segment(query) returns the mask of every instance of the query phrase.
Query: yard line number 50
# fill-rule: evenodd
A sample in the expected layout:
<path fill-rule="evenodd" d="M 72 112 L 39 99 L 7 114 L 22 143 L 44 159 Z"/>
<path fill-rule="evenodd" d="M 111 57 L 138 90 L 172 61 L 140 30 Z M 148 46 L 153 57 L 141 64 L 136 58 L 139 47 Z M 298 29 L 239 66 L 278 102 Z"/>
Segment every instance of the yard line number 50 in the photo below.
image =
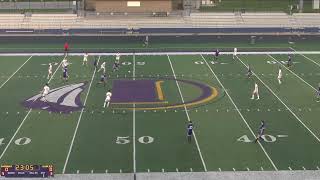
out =
<path fill-rule="evenodd" d="M 154 142 L 154 138 L 150 136 L 142 136 L 138 138 L 138 142 L 142 143 L 143 144 L 149 144 Z M 120 137 L 122 136 L 117 136 L 116 141 L 117 144 L 126 144 L 130 143 L 130 137 L 128 136 Z"/>

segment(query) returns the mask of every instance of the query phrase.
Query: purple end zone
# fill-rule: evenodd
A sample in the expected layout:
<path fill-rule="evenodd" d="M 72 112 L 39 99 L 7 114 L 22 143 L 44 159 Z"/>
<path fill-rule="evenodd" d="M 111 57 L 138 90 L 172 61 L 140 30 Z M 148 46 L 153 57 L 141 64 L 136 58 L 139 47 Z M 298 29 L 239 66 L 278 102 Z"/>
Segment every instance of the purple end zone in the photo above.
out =
<path fill-rule="evenodd" d="M 157 101 L 157 95 L 155 86 L 156 80 L 114 80 L 113 83 L 113 87 L 112 91 L 113 93 L 112 98 L 112 102 L 115 103 L 123 103 L 128 102 L 126 103 L 135 102 L 153 102 Z"/>

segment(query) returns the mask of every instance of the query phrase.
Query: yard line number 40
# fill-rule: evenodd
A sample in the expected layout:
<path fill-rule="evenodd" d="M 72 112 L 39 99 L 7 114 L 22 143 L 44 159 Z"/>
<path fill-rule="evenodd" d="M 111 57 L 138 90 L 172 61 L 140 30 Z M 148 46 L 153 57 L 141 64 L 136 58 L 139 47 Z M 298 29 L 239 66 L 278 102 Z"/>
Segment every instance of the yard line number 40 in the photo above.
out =
<path fill-rule="evenodd" d="M 31 139 L 27 137 L 21 137 L 23 138 L 19 138 L 14 141 L 14 144 L 19 145 L 26 145 L 30 143 L 31 143 Z M 4 140 L 5 142 L 5 138 L 0 138 L 0 146 L 5 145 Z"/>

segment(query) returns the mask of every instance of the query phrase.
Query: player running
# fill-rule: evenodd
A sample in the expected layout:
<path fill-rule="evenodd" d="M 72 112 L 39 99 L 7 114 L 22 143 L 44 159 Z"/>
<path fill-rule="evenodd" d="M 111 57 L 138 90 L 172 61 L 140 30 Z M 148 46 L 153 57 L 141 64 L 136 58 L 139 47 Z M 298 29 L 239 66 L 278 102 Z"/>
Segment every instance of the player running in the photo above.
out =
<path fill-rule="evenodd" d="M 48 72 L 47 80 L 48 78 L 49 80 L 51 76 L 52 78 L 52 63 L 49 63 Z"/>
<path fill-rule="evenodd" d="M 292 58 L 290 54 L 288 56 L 287 67 L 291 67 L 292 65 Z"/>
<path fill-rule="evenodd" d="M 46 83 L 44 87 L 43 86 L 43 90 L 39 93 L 41 93 L 41 101 L 47 102 L 46 97 L 49 93 L 50 89 L 48 83 Z"/>
<path fill-rule="evenodd" d="M 220 53 L 218 49 L 216 49 L 215 54 L 215 58 L 214 56 L 215 60 L 218 60 L 219 53 Z"/>
<path fill-rule="evenodd" d="M 256 143 L 257 141 L 261 139 L 264 134 L 265 128 L 266 130 L 265 122 L 263 121 L 261 121 L 261 124 L 259 128 L 257 136 L 254 142 Z"/>
<path fill-rule="evenodd" d="M 98 67 L 98 61 L 94 56 L 94 63 L 93 64 L 95 69 L 99 68 Z"/>
<path fill-rule="evenodd" d="M 88 53 L 85 53 L 83 59 L 83 64 L 81 65 L 87 65 L 88 59 Z"/>
<path fill-rule="evenodd" d="M 100 69 L 98 71 L 99 73 L 102 69 L 103 70 L 103 74 L 107 73 L 106 72 L 105 68 L 106 62 L 104 62 L 100 65 Z"/>
<path fill-rule="evenodd" d="M 258 85 L 256 82 L 254 88 L 251 99 L 253 99 L 251 100 L 255 99 L 255 95 L 257 95 L 257 99 L 255 100 L 259 100 L 260 99 L 259 96 L 259 92 Z"/>
<path fill-rule="evenodd" d="M 105 88 L 106 84 L 106 74 L 102 74 L 100 78 L 100 82 L 99 80 L 98 84 L 103 84 Z"/>
<path fill-rule="evenodd" d="M 110 90 L 108 90 L 106 94 L 106 96 L 103 107 L 105 108 L 107 106 L 108 108 L 111 100 L 111 98 L 112 94 Z"/>
<path fill-rule="evenodd" d="M 282 82 L 281 83 L 282 76 L 282 71 L 280 66 L 279 68 L 278 75 L 277 80 L 278 78 L 279 86 Z"/>
<path fill-rule="evenodd" d="M 68 61 L 65 57 L 62 61 L 62 65 L 61 63 L 62 69 L 63 69 L 69 65 Z"/>
<path fill-rule="evenodd" d="M 252 75 L 253 74 L 251 68 L 249 64 L 248 66 L 247 72 L 247 76 L 249 79 Z"/>
<path fill-rule="evenodd" d="M 191 140 L 193 132 L 193 125 L 192 121 L 189 121 L 188 125 L 187 126 L 187 139 L 190 144 L 191 142 Z"/>
<path fill-rule="evenodd" d="M 233 57 L 234 60 L 237 55 L 237 48 L 234 48 Z"/>
<path fill-rule="evenodd" d="M 316 97 L 317 95 L 317 100 L 315 101 L 320 102 L 320 82 L 318 86 L 317 94 Z"/>
<path fill-rule="evenodd" d="M 68 81 L 69 76 L 68 73 L 68 68 L 66 65 L 63 69 L 63 75 L 62 75 L 65 82 Z"/>

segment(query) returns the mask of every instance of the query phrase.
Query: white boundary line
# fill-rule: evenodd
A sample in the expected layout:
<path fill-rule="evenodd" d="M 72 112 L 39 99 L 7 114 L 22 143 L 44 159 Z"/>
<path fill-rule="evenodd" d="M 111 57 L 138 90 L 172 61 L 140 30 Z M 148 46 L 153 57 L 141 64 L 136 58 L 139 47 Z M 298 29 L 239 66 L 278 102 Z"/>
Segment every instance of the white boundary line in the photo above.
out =
<path fill-rule="evenodd" d="M 202 59 L 203 59 L 210 70 L 219 83 L 226 93 L 232 103 L 242 119 L 253 136 L 255 137 L 255 134 L 249 125 L 244 117 L 235 103 L 224 86 L 212 69 L 205 58 L 201 55 Z M 271 158 L 270 157 L 260 142 L 258 140 L 258 143 L 261 148 L 268 159 L 276 171 L 278 171 L 278 169 Z"/>
<path fill-rule="evenodd" d="M 98 69 L 95 69 L 89 85 L 88 91 L 85 98 L 84 105 L 82 109 L 79 117 L 78 120 L 73 136 L 69 149 L 65 162 L 62 173 L 63 174 L 65 173 L 66 167 L 68 163 L 69 159 L 73 146 L 75 138 L 77 134 L 77 132 L 84 110 L 88 97 L 88 95 L 89 95 L 92 83 L 95 76 L 96 70 Z M 98 64 L 99 62 L 101 56 L 99 56 L 98 60 Z"/>
<path fill-rule="evenodd" d="M 135 133 L 136 127 L 136 121 L 135 123 L 136 119 L 135 120 L 136 116 L 135 104 L 133 104 L 133 165 L 134 177 L 135 179 L 136 169 L 136 141 L 135 143 L 136 139 L 136 131 Z M 135 80 L 135 56 L 133 53 L 133 80 Z"/>
<path fill-rule="evenodd" d="M 1 84 L 0 89 L 14 76 L 26 63 L 33 57 L 32 55 L 17 69 L 2 85 Z"/>
<path fill-rule="evenodd" d="M 297 77 L 298 78 L 306 84 L 316 91 L 318 90 L 315 88 L 303 79 L 299 76 L 284 65 L 275 58 L 272 56 L 268 54 L 268 56 L 272 58 L 272 59 L 276 61 L 282 66 Z"/>
<path fill-rule="evenodd" d="M 272 89 L 263 82 L 256 73 L 253 72 L 253 73 L 262 84 L 264 84 L 265 87 L 280 101 L 287 109 L 288 110 L 290 111 L 293 116 L 294 114 L 294 116 L 308 131 L 315 137 L 318 142 L 320 142 L 320 139 L 309 129 L 297 115 L 282 101 L 272 90 Z M 243 62 L 238 56 L 236 56 L 239 61 L 247 68 L 248 68 L 246 64 L 244 63 Z"/>
<path fill-rule="evenodd" d="M 28 112 L 22 121 L 12 137 L 7 145 L 3 151 L 0 157 L 0 161 L 2 159 L 8 148 L 17 134 L 27 118 L 28 118 L 29 115 L 33 109 L 31 107 Z M 58 67 L 57 67 L 55 71 L 51 77 L 48 82 L 50 82 L 58 70 L 61 64 L 62 64 L 62 60 L 60 64 Z"/>
<path fill-rule="evenodd" d="M 198 150 L 205 172 L 207 172 L 207 168 L 201 152 L 196 136 L 194 131 L 193 135 L 196 143 L 196 145 Z M 177 80 L 174 81 L 176 81 L 176 86 L 177 84 L 178 90 L 183 104 L 184 103 L 185 103 L 181 90 L 179 84 Z M 175 80 L 176 79 L 175 71 L 174 71 L 169 55 L 167 55 L 169 63 L 170 63 L 170 66 L 172 70 Z M 184 104 L 184 109 L 188 119 L 188 121 L 191 121 L 189 115 L 189 114 L 185 105 Z"/>
<path fill-rule="evenodd" d="M 304 55 L 305 53 L 304 54 L 300 53 L 297 53 L 307 59 L 315 64 L 320 67 L 320 64 L 316 62 L 312 59 Z M 294 50 L 292 51 L 299 52 L 294 49 L 295 48 L 290 47 L 290 49 Z"/>
<path fill-rule="evenodd" d="M 143 55 L 198 55 L 202 54 L 203 55 L 207 55 L 209 54 L 214 55 L 215 52 L 211 51 L 207 51 L 203 52 L 141 52 L 119 53 L 122 55 L 131 55 L 135 54 L 136 56 Z M 259 51 L 255 52 L 249 51 L 238 51 L 237 54 L 240 55 L 248 55 L 252 54 L 253 55 L 274 54 L 286 54 L 284 55 L 293 54 L 320 54 L 320 51 Z M 63 53 L 0 53 L 0 56 L 62 56 L 65 54 Z M 88 55 L 93 56 L 113 56 L 117 54 L 118 53 L 88 53 Z M 219 55 L 233 55 L 233 51 L 231 52 L 232 51 L 225 52 L 221 51 Z M 83 56 L 83 53 L 68 53 L 68 56 Z"/>

